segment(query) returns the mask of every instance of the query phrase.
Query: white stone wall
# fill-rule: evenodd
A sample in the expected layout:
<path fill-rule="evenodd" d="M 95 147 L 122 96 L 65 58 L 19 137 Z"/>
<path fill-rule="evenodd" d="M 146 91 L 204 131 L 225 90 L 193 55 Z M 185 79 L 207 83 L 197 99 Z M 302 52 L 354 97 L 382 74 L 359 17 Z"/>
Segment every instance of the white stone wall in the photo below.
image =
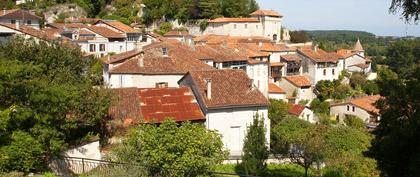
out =
<path fill-rule="evenodd" d="M 207 34 L 228 35 L 233 36 L 263 36 L 263 27 L 261 23 L 259 22 L 231 22 L 227 23 L 209 23 L 207 29 L 202 33 Z"/>
<path fill-rule="evenodd" d="M 258 64 L 248 65 L 246 68 L 247 71 L 246 72 L 248 76 L 249 77 L 254 80 L 254 84 L 260 91 L 266 97 L 268 97 L 268 65 L 265 63 L 261 63 L 263 64 Z"/>
<path fill-rule="evenodd" d="M 110 74 L 109 82 L 109 86 L 112 88 L 125 88 L 129 87 L 146 88 L 154 88 L 156 87 L 156 83 L 162 82 L 166 82 L 168 83 L 168 87 L 178 87 L 178 83 L 177 82 L 181 79 L 183 75 L 152 75 L 132 74 Z"/>
<path fill-rule="evenodd" d="M 277 40 L 275 41 L 280 41 L 281 37 L 281 27 L 282 19 L 280 18 L 265 16 L 267 17 L 261 17 L 260 20 L 262 23 L 264 27 L 263 32 L 263 36 L 273 39 L 273 34 L 277 35 Z"/>
<path fill-rule="evenodd" d="M 356 64 L 365 64 L 366 62 L 364 58 L 358 55 L 353 55 L 353 56 L 346 58 L 344 62 L 345 64 L 344 69 L 348 69 L 348 67 Z"/>
<path fill-rule="evenodd" d="M 264 117 L 264 122 L 266 130 L 266 138 L 268 143 L 270 139 L 270 122 L 268 118 L 268 107 L 248 107 L 246 108 L 233 108 L 225 109 L 209 110 L 206 116 L 206 127 L 211 130 L 215 130 L 222 135 L 222 140 L 224 144 L 225 148 L 229 150 L 231 156 L 240 155 L 242 151 L 243 143 L 245 136 L 246 138 L 247 127 L 252 124 L 255 115 L 258 113 L 259 115 Z"/>
<path fill-rule="evenodd" d="M 287 94 L 281 93 L 269 93 L 269 99 L 273 99 L 282 100 L 287 102 L 286 95 Z"/>
<path fill-rule="evenodd" d="M 318 121 L 314 115 L 313 111 L 309 109 L 306 106 L 305 108 L 299 116 L 300 119 L 307 121 L 311 123 L 315 123 L 318 122 Z"/>
<path fill-rule="evenodd" d="M 326 66 L 322 68 L 318 68 L 318 63 L 316 63 L 310 60 L 310 59 L 303 56 L 302 66 L 303 70 L 303 74 L 309 78 L 310 78 L 312 84 L 315 85 L 318 81 L 323 80 L 329 80 L 331 81 L 336 80 L 339 78 L 340 72 L 341 71 L 339 68 L 338 63 L 336 67 L 332 66 Z M 305 71 L 305 68 L 307 68 L 307 71 Z M 324 73 L 324 69 L 325 71 L 325 76 Z"/>
<path fill-rule="evenodd" d="M 330 106 L 330 115 L 334 116 L 335 117 L 339 116 L 340 121 L 343 121 L 345 117 L 346 113 L 348 115 L 352 115 L 356 116 L 360 118 L 365 122 L 368 122 L 371 115 L 365 110 L 352 104 L 344 104 L 340 105 Z M 347 110 L 347 106 L 349 106 L 349 110 Z M 353 107 L 354 107 L 355 111 L 353 111 Z"/>
<path fill-rule="evenodd" d="M 294 85 L 285 79 L 281 79 L 279 83 L 279 86 L 286 91 L 286 97 L 291 96 L 293 96 L 293 93 L 296 92 L 296 103 L 297 103 L 302 100 L 308 100 L 310 101 L 316 97 L 316 96 L 313 92 L 312 87 L 306 88 L 302 88 L 294 86 Z"/>

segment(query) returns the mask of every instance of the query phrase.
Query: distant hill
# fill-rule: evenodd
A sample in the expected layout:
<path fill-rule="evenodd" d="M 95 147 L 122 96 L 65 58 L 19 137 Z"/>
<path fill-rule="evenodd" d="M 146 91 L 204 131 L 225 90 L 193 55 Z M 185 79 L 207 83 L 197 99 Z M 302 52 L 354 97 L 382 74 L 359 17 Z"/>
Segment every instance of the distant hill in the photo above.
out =
<path fill-rule="evenodd" d="M 351 43 L 355 42 L 358 38 L 362 41 L 375 41 L 377 37 L 375 36 L 377 35 L 368 32 L 360 31 L 340 30 L 316 30 L 312 31 L 306 31 L 309 35 L 312 40 L 317 41 L 328 41 L 338 43 Z"/>

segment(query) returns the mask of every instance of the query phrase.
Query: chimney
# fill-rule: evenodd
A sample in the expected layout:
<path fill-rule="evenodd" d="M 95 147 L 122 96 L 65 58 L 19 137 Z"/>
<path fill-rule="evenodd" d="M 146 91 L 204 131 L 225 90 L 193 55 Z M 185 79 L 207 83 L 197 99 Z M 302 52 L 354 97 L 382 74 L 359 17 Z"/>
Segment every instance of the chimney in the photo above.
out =
<path fill-rule="evenodd" d="M 6 8 L 3 8 L 3 15 L 7 14 L 6 13 Z"/>
<path fill-rule="evenodd" d="M 141 54 L 138 59 L 138 66 L 140 67 L 144 67 L 144 58 L 143 54 Z"/>
<path fill-rule="evenodd" d="M 16 28 L 18 30 L 20 30 L 20 20 L 16 20 L 16 24 L 15 22 Z"/>
<path fill-rule="evenodd" d="M 318 49 L 318 44 L 315 44 L 313 48 L 313 49 L 316 53 Z"/>
<path fill-rule="evenodd" d="M 250 79 L 250 89 L 253 90 L 255 89 L 254 84 L 254 79 Z"/>
<path fill-rule="evenodd" d="M 211 97 L 211 89 L 212 85 L 210 84 L 212 84 L 212 80 L 210 79 L 205 79 L 207 88 L 206 91 L 207 100 L 208 98 L 210 101 Z"/>
<path fill-rule="evenodd" d="M 261 42 L 258 43 L 258 44 L 260 48 L 262 47 L 263 43 Z"/>

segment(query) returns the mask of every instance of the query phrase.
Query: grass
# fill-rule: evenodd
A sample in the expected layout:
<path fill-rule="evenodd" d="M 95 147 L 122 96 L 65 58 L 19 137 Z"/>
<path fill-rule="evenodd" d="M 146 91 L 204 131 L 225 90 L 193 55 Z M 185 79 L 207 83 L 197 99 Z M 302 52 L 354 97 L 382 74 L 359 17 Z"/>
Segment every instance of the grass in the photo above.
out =
<path fill-rule="evenodd" d="M 267 176 L 265 177 L 300 177 L 304 176 L 304 168 L 301 167 L 297 165 L 291 164 L 268 164 L 267 167 Z M 213 171 L 217 172 L 230 173 L 236 173 L 235 169 L 236 165 L 234 164 L 222 164 L 224 165 L 219 165 L 215 166 Z M 314 170 L 309 170 L 309 176 L 316 176 Z"/>

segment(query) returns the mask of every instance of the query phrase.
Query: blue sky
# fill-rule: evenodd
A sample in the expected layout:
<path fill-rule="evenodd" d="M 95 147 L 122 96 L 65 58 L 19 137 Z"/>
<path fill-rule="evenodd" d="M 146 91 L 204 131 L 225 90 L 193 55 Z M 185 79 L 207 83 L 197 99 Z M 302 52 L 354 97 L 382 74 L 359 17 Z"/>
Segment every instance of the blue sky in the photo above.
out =
<path fill-rule="evenodd" d="M 388 9 L 392 0 L 257 0 L 261 9 L 271 9 L 281 13 L 284 17 L 283 26 L 293 30 L 303 29 L 308 30 L 357 30 L 366 31 L 383 36 L 406 36 L 406 30 L 408 35 L 420 36 L 420 25 L 408 25 L 400 18 L 400 14 L 389 14 Z"/>

